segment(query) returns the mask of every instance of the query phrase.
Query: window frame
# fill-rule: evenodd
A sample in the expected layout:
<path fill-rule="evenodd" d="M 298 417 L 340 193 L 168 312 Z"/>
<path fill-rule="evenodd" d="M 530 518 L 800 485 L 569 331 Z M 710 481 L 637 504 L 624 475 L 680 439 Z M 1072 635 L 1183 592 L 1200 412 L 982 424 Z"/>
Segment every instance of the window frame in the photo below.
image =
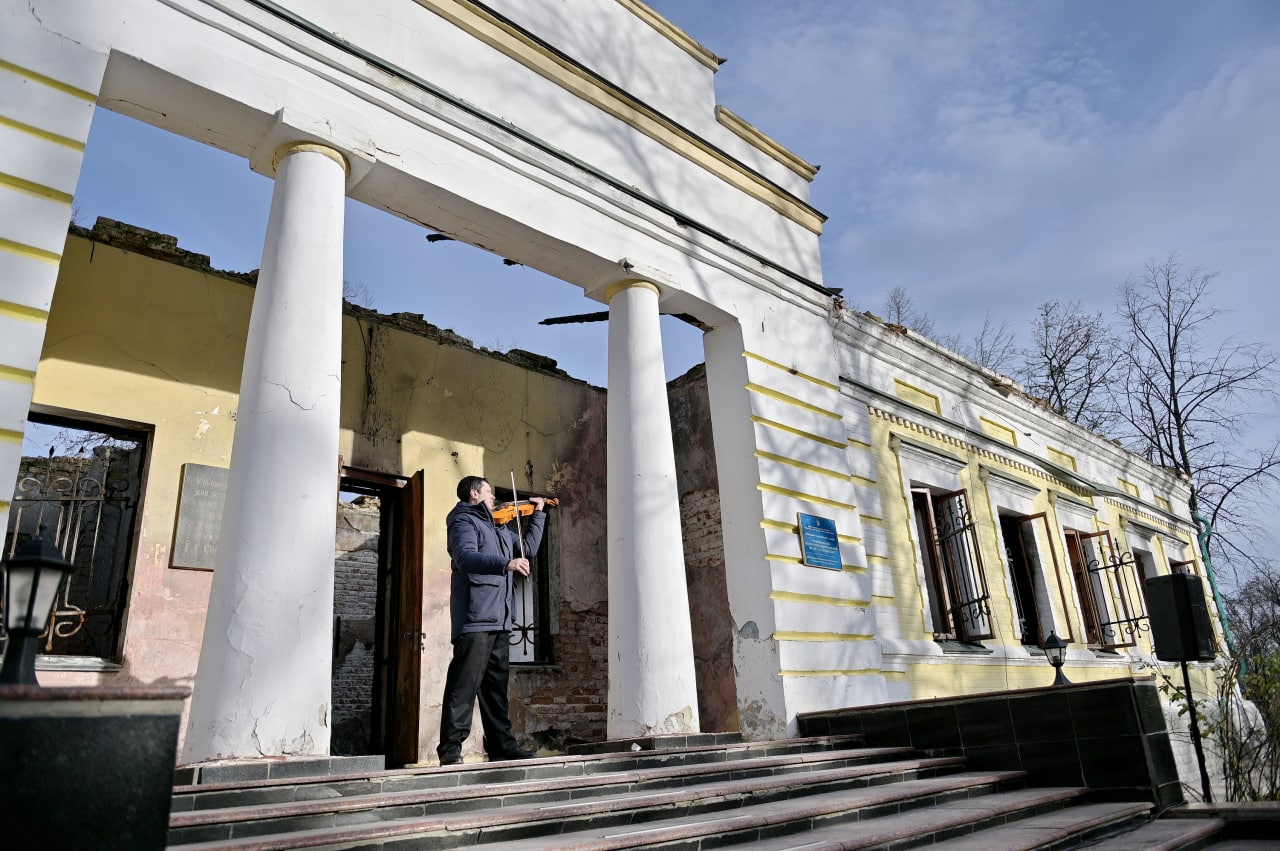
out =
<path fill-rule="evenodd" d="M 935 620 L 940 612 L 945 617 L 947 630 L 939 630 L 935 621 L 934 634 L 936 639 L 951 639 L 974 642 L 994 638 L 989 589 L 967 490 L 963 488 L 935 494 L 930 488 L 913 485 L 910 489 L 915 523 L 920 540 L 922 561 L 933 580 L 927 589 L 931 594 L 937 594 L 939 599 L 930 601 Z M 927 524 L 921 529 L 922 517 Z M 922 513 L 921 506 L 928 508 Z"/>
<path fill-rule="evenodd" d="M 555 559 L 553 551 L 557 549 L 556 513 L 544 510 L 545 516 L 543 535 L 528 577 L 514 576 L 516 607 L 519 613 L 511 635 L 510 665 L 515 666 L 555 665 L 551 610 L 551 590 Z M 512 501 L 513 493 L 510 489 L 494 486 L 496 504 Z M 523 613 L 528 611 L 531 602 L 534 610 L 534 620 L 530 623 L 522 619 Z M 523 494 L 520 499 L 525 500 L 541 494 Z M 526 647 L 526 654 L 520 651 Z"/>
<path fill-rule="evenodd" d="M 77 431 L 134 444 L 129 468 L 119 473 L 131 481 L 123 494 L 114 498 L 123 504 L 115 509 L 127 514 L 128 519 L 119 521 L 112 549 L 111 571 L 104 582 L 96 576 L 98 539 L 88 542 L 88 565 L 84 563 L 84 526 L 71 526 L 82 521 L 85 506 L 70 506 L 71 516 L 60 513 L 53 531 L 54 543 L 66 559 L 78 567 L 69 580 L 60 588 L 38 658 L 37 667 L 82 670 L 86 664 L 114 666 L 123 661 L 126 624 L 143 521 L 148 472 L 154 443 L 154 430 L 151 426 L 96 417 L 86 412 L 41 410 L 33 407 L 27 418 L 29 424 Z M 49 503 L 48 499 L 23 499 L 20 495 L 23 479 L 20 469 L 14 484 L 14 493 L 0 556 L 7 558 L 33 532 L 24 529 L 23 502 Z M 73 640 L 83 632 L 82 644 L 93 631 L 88 622 L 96 616 L 107 621 L 107 628 L 98 632 L 106 638 L 91 643 L 86 652 L 77 652 Z M 112 463 L 108 459 L 101 481 L 95 483 L 103 490 L 94 522 L 100 523 L 112 488 Z M 72 497 L 64 502 L 93 502 L 89 497 Z M 85 479 L 76 479 L 71 486 L 79 492 Z M 36 523 L 47 526 L 42 507 Z M 54 455 L 52 446 L 46 459 L 75 457 Z M 53 475 L 53 467 L 46 467 L 45 474 Z M 0 580 L 0 601 L 3 597 L 3 586 Z M 95 601 L 102 601 L 109 606 L 95 605 Z M 0 622 L 0 636 L 5 629 Z"/>

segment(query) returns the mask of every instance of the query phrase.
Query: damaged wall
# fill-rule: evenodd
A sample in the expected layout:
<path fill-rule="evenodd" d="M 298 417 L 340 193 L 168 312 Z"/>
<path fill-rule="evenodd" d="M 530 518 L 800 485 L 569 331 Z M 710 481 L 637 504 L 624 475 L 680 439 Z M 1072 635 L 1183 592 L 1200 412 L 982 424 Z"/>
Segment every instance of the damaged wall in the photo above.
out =
<path fill-rule="evenodd" d="M 444 517 L 455 502 L 456 481 L 468 474 L 486 475 L 500 488 L 514 469 L 521 492 L 557 495 L 557 560 L 551 598 L 557 663 L 514 671 L 513 719 L 518 732 L 535 733 L 539 744 L 601 737 L 605 688 L 604 391 L 567 376 L 548 359 L 521 353 L 502 355 L 473 348 L 468 341 L 408 313 L 383 318 L 370 311 L 349 307 L 344 322 L 341 453 L 346 465 L 404 477 L 425 470 L 423 610 L 420 751 L 429 755 L 437 739 L 440 698 L 450 653 L 448 635 L 449 561 L 445 551 Z M 152 436 L 118 671 L 110 660 L 74 660 L 73 670 L 40 671 L 43 684 L 191 684 L 199 652 L 211 573 L 169 567 L 183 464 L 228 467 L 253 276 L 213 271 L 206 257 L 177 249 L 174 239 L 105 220 L 92 234 L 76 227 L 68 239 L 35 386 L 36 410 L 149 428 Z"/>
<path fill-rule="evenodd" d="M 720 500 L 705 369 L 701 364 L 669 384 L 668 396 L 675 450 L 688 595 L 690 601 L 700 720 L 703 733 L 738 731 L 737 682 L 733 656 L 733 635 L 735 630 L 728 602 Z"/>

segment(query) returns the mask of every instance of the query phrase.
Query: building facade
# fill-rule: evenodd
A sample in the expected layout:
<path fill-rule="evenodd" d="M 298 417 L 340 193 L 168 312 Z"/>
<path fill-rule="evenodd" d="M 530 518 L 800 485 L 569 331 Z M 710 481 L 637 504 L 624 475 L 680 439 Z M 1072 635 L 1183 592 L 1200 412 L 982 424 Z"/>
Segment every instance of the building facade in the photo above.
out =
<path fill-rule="evenodd" d="M 133 472 L 142 500 L 123 597 L 102 593 L 120 642 L 98 670 L 47 673 L 51 681 L 192 680 L 183 761 L 331 752 L 335 656 L 355 665 L 360 634 L 394 627 L 368 733 L 405 762 L 426 751 L 443 580 L 431 514 L 463 473 L 516 474 L 522 490 L 566 497 L 549 573 L 558 588 L 529 603 L 545 624 L 559 617 L 561 669 L 517 677 L 516 694 L 550 741 L 736 728 L 750 739 L 786 736 L 799 712 L 1042 681 L 1033 643 L 1050 630 L 1073 643 L 1069 672 L 1085 677 L 1132 671 L 1143 643 L 1139 570 L 1195 569 L 1181 483 L 1049 415 L 1005 381 L 848 309 L 823 283 L 818 242 L 824 219 L 807 201 L 815 169 L 715 102 L 716 57 L 636 0 L 572 0 L 551 6 L 526 0 L 370 0 L 354 16 L 345 2 L 261 3 L 254 0 L 124 0 L 99 9 L 68 0 L 0 3 L 0 175 L 0 481 L 16 480 L 28 423 L 99 427 Z M 118 273 L 119 295 L 70 295 L 96 274 L 95 237 L 65 234 L 93 108 L 109 108 L 234 154 L 276 182 L 255 285 L 194 266 L 195 281 L 137 298 L 146 276 Z M 342 210 L 346 196 L 552 275 L 609 307 L 609 403 L 532 355 L 479 353 L 416 319 L 343 311 Z M 346 599 L 361 582 L 335 584 L 336 493 L 378 508 L 380 547 L 372 608 Z M 705 376 L 665 386 L 658 314 L 687 313 L 705 326 Z M 103 327 L 133 328 L 117 301 L 148 322 L 112 349 Z M 571 697 L 589 732 L 551 730 Z M 0 493 L 0 514 L 16 519 L 20 493 Z"/>

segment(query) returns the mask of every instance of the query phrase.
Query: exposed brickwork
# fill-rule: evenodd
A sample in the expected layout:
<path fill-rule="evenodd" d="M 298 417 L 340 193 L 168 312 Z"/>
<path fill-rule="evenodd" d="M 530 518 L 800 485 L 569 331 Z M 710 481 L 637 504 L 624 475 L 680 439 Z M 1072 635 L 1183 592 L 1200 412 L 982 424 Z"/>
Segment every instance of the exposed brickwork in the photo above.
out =
<path fill-rule="evenodd" d="M 607 604 L 601 603 L 589 609 L 577 610 L 563 604 L 559 611 L 559 632 L 554 637 L 556 665 L 515 667 L 512 674 L 511 711 L 513 726 L 522 739 L 552 750 L 562 750 L 570 744 L 605 740 L 607 714 L 608 638 Z"/>
<path fill-rule="evenodd" d="M 333 755 L 356 755 L 370 753 L 372 728 L 380 511 L 376 500 L 365 497 L 354 503 L 339 503 L 337 515 L 334 602 L 335 623 L 337 630 L 332 677 L 332 727 L 331 748 Z"/>
<path fill-rule="evenodd" d="M 733 654 L 734 626 L 728 603 L 718 480 L 704 366 L 700 364 L 670 383 L 668 393 L 674 439 L 688 595 L 690 604 L 701 732 L 733 732 L 739 729 Z"/>

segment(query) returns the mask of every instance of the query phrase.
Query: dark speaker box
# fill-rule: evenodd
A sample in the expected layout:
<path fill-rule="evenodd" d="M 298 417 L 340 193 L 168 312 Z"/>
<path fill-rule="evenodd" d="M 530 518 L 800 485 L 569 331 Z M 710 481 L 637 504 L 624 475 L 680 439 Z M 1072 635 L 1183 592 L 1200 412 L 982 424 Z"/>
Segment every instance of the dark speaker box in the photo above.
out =
<path fill-rule="evenodd" d="M 1156 656 L 1163 661 L 1212 661 L 1215 657 L 1215 640 L 1206 602 L 1202 581 L 1198 576 L 1187 574 L 1171 574 L 1149 578 L 1145 584 L 1149 615 Z"/>

